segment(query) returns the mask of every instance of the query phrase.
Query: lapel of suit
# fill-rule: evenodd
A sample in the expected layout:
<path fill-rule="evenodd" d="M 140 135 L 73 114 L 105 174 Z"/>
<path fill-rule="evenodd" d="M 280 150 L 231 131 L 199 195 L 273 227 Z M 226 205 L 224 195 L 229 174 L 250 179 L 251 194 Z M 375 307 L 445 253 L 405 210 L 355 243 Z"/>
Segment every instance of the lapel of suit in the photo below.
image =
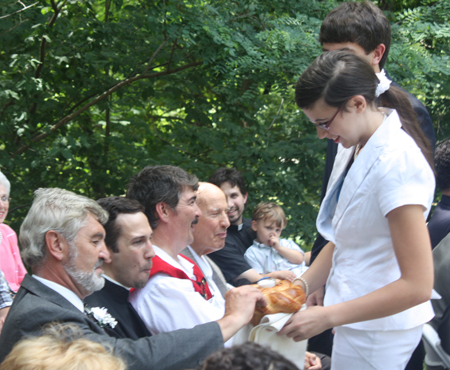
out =
<path fill-rule="evenodd" d="M 30 293 L 40 297 L 46 300 L 63 308 L 77 311 L 84 315 L 84 314 L 77 309 L 74 305 L 61 295 L 57 292 L 43 284 L 39 281 L 27 274 L 20 286 L 29 291 Z"/>
<path fill-rule="evenodd" d="M 43 299 L 64 309 L 72 311 L 72 313 L 77 313 L 89 326 L 94 332 L 99 333 L 104 333 L 101 327 L 96 324 L 95 322 L 90 319 L 82 312 L 78 309 L 70 302 L 60 294 L 52 289 L 41 283 L 41 282 L 27 274 L 21 284 L 24 290 L 24 296 L 27 290 L 29 294 L 32 294 L 42 298 Z M 20 296 L 16 298 L 20 298 Z"/>
<path fill-rule="evenodd" d="M 346 175 L 346 170 L 353 155 L 354 148 L 350 148 L 350 150 L 339 151 L 337 156 L 336 156 L 332 172 L 334 174 L 332 178 L 330 176 L 330 181 L 328 186 L 326 195 L 321 204 L 316 223 L 317 229 L 324 239 L 335 243 L 332 222 L 335 214 L 338 201 L 338 195 Z"/>
<path fill-rule="evenodd" d="M 333 228 L 335 231 L 338 227 L 342 217 L 354 198 L 355 195 L 375 163 L 383 152 L 392 135 L 402 128 L 396 111 L 388 110 L 389 117 L 387 118 L 369 139 L 352 165 L 343 183 L 333 221 Z"/>
<path fill-rule="evenodd" d="M 193 255 L 188 247 L 186 247 L 186 248 L 182 250 L 180 254 L 181 254 L 195 261 L 195 259 Z"/>
<path fill-rule="evenodd" d="M 221 270 L 220 269 L 208 256 L 205 256 L 212 269 L 213 273 L 213 280 L 217 286 L 222 296 L 224 296 L 228 289 L 226 283 L 226 281 Z"/>
<path fill-rule="evenodd" d="M 213 276 L 212 277 L 214 282 L 222 295 L 223 296 L 224 296 L 227 290 L 226 281 L 221 271 L 217 265 L 208 257 L 206 255 L 206 258 L 209 263 L 211 267 L 213 272 Z M 191 259 L 192 259 L 195 263 L 196 259 L 189 248 L 185 248 L 181 253 L 183 255 Z"/>

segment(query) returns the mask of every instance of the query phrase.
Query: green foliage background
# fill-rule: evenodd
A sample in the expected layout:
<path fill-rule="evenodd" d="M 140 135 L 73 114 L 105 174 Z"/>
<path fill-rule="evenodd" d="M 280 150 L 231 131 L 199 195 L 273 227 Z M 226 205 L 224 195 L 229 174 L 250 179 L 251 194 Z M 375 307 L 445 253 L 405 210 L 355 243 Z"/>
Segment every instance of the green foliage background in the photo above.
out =
<path fill-rule="evenodd" d="M 12 182 L 12 201 L 7 221 L 17 230 L 32 200 L 32 192 L 39 187 L 61 187 L 95 198 L 124 194 L 129 178 L 146 165 L 169 164 L 180 166 L 204 180 L 220 166 L 234 166 L 244 173 L 250 195 L 247 213 L 258 201 L 274 199 L 283 205 L 290 219 L 286 234 L 309 245 L 315 238 L 315 219 L 318 209 L 326 143 L 317 139 L 315 130 L 293 103 L 293 87 L 299 75 L 321 51 L 317 39 L 321 21 L 340 1 L 286 0 L 273 1 L 259 0 L 159 0 L 155 1 L 123 0 L 1 0 L 0 10 L 0 168 Z M 392 23 L 393 44 L 386 69 L 398 83 L 419 97 L 429 108 L 439 140 L 449 137 L 450 61 L 450 0 L 432 1 L 403 1 L 379 1 Z"/>

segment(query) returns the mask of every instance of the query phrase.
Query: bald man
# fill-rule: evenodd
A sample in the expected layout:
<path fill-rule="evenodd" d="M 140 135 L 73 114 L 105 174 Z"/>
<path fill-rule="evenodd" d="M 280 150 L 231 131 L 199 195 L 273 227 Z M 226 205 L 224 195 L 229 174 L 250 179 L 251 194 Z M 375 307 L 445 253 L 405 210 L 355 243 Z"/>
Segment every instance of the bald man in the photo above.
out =
<path fill-rule="evenodd" d="M 224 193 L 220 188 L 213 184 L 205 182 L 200 182 L 197 194 L 197 203 L 202 213 L 194 232 L 194 241 L 184 250 L 181 253 L 195 261 L 202 271 L 211 289 L 215 291 L 213 294 L 219 293 L 223 296 L 227 290 L 227 286 L 226 281 L 219 267 L 206 255 L 221 249 L 224 247 L 227 234 L 227 229 L 230 224 L 227 214 L 228 207 L 226 197 Z"/>

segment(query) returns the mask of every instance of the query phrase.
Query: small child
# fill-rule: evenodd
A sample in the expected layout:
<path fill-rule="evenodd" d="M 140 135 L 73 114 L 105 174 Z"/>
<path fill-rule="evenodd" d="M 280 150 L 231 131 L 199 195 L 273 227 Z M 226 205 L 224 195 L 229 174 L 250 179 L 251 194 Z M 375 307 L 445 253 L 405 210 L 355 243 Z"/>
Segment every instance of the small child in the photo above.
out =
<path fill-rule="evenodd" d="M 288 270 L 293 273 L 292 277 L 296 277 L 301 275 L 307 270 L 304 253 L 298 245 L 292 241 L 285 239 L 280 239 L 281 231 L 286 227 L 287 223 L 286 217 L 282 208 L 273 202 L 262 202 L 256 206 L 253 213 L 252 222 L 252 228 L 256 233 L 257 237 L 252 246 L 248 248 L 244 256 L 247 261 L 254 270 L 261 274 L 267 274 L 275 271 Z"/>

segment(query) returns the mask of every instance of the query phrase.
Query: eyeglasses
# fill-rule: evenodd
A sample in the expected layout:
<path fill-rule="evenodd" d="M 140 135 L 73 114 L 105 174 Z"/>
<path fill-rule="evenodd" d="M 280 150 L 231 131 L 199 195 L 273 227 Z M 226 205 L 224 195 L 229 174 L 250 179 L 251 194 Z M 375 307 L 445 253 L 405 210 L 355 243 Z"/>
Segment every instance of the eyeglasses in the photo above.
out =
<path fill-rule="evenodd" d="M 346 102 L 341 105 L 333 116 L 329 121 L 322 123 L 314 123 L 314 124 L 316 128 L 320 128 L 325 130 L 329 130 L 329 128 L 331 125 L 333 121 L 339 112 L 342 108 L 347 102 Z"/>
<path fill-rule="evenodd" d="M 11 200 L 11 198 L 6 196 L 7 195 L 4 195 L 0 197 L 0 200 L 4 203 L 9 203 Z"/>

